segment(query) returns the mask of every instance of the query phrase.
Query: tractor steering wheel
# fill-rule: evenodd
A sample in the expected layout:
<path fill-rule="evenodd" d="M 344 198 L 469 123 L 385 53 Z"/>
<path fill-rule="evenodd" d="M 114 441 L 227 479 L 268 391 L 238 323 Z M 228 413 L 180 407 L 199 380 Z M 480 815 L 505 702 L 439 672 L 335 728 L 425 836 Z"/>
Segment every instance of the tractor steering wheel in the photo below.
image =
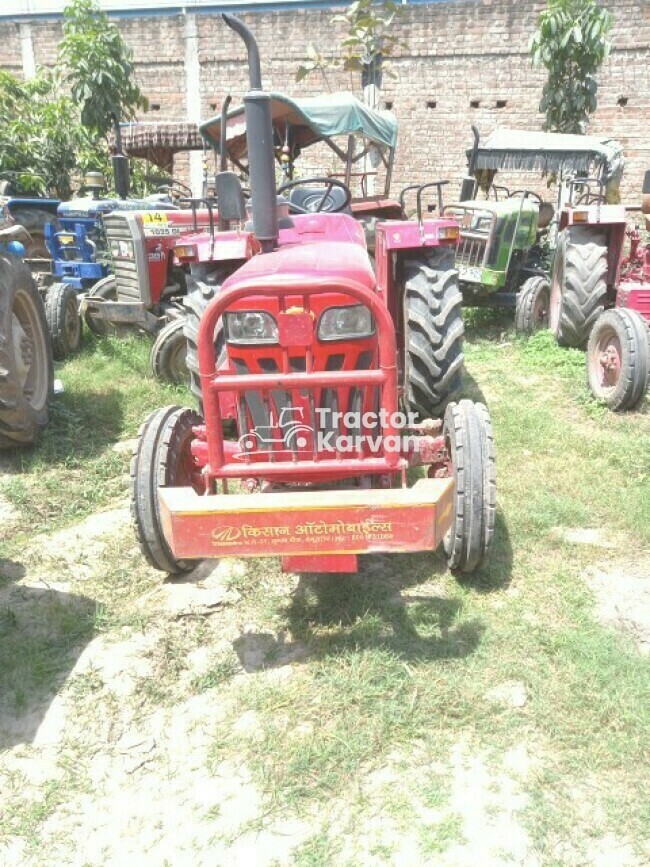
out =
<path fill-rule="evenodd" d="M 157 193 L 168 193 L 171 199 L 175 201 L 181 198 L 192 196 L 192 190 L 185 184 L 175 179 L 171 179 L 168 183 L 161 185 L 157 187 Z"/>
<path fill-rule="evenodd" d="M 521 196 L 524 198 L 532 198 L 536 200 L 540 206 L 543 202 L 542 198 L 536 192 L 525 190 L 518 190 L 510 193 L 509 198 L 513 198 Z"/>
<path fill-rule="evenodd" d="M 339 180 L 331 177 L 312 177 L 314 178 L 298 179 L 286 182 L 278 188 L 277 193 L 280 194 L 291 189 L 318 185 L 322 188 L 315 192 L 311 199 L 305 198 L 300 205 L 290 201 L 289 208 L 291 213 L 306 214 L 318 213 L 324 211 L 330 213 L 339 213 L 345 211 L 350 204 L 352 197 L 349 187 Z M 333 188 L 341 188 L 345 195 L 345 200 L 338 204 L 329 196 Z M 326 190 L 321 191 L 324 185 Z"/>

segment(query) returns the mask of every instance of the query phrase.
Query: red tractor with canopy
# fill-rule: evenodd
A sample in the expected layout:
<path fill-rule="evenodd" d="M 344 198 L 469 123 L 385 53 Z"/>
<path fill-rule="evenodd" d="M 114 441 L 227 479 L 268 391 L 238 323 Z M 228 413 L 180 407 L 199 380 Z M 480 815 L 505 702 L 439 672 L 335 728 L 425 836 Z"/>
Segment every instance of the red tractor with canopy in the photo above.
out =
<path fill-rule="evenodd" d="M 279 556 L 288 571 L 356 572 L 359 553 L 433 551 L 443 542 L 451 568 L 469 573 L 485 560 L 493 535 L 495 515 L 495 472 L 493 438 L 487 408 L 469 400 L 448 404 L 442 421 L 427 411 L 438 404 L 426 381 L 421 392 L 422 370 L 436 363 L 430 348 L 412 340 L 408 332 L 434 333 L 447 316 L 443 303 L 430 307 L 395 278 L 395 253 L 407 240 L 425 259 L 429 250 L 450 252 L 452 266 L 458 227 L 449 220 L 380 223 L 377 228 L 377 275 L 372 268 L 362 227 L 349 212 L 351 193 L 343 181 L 321 185 L 313 208 L 291 209 L 291 196 L 277 195 L 275 177 L 271 97 L 261 89 L 260 58 L 252 32 L 236 18 L 224 14 L 225 22 L 244 39 L 248 50 L 251 88 L 244 99 L 251 188 L 247 204 L 239 177 L 225 170 L 215 178 L 221 231 L 180 238 L 176 255 L 189 261 L 205 303 L 197 323 L 196 353 L 202 412 L 171 405 L 153 413 L 142 426 L 132 463 L 132 511 L 141 549 L 152 566 L 172 574 L 190 570 L 200 558 Z M 225 439 L 223 421 L 230 416 L 237 426 L 237 438 Z M 446 278 L 433 269 L 421 272 L 435 286 Z M 291 188 L 302 203 L 313 183 Z M 442 347 L 441 366 L 448 366 L 449 344 Z M 455 294 L 446 303 L 455 308 Z"/>

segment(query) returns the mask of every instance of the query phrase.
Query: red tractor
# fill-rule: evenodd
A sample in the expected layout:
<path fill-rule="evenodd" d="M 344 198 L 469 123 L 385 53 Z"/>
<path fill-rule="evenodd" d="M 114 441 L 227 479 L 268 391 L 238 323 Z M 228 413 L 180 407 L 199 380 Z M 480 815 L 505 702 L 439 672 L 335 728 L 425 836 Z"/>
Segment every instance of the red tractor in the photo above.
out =
<path fill-rule="evenodd" d="M 187 382 L 187 369 L 185 365 L 185 340 L 183 334 L 184 310 L 181 303 L 187 291 L 185 270 L 175 261 L 174 248 L 180 234 L 209 227 L 213 212 L 206 208 L 198 209 L 180 209 L 115 211 L 104 216 L 103 223 L 114 272 L 96 283 L 81 304 L 89 329 L 100 336 L 116 329 L 135 328 L 155 336 L 151 357 L 152 370 L 157 377 L 179 383 Z"/>
<path fill-rule="evenodd" d="M 622 239 L 609 247 L 608 255 L 614 258 L 620 277 L 616 289 L 614 306 L 599 315 L 590 333 L 587 351 L 587 379 L 593 395 L 615 411 L 633 409 L 642 401 L 647 391 L 650 380 L 650 244 L 643 245 L 639 226 L 627 231 L 630 244 L 628 257 L 622 258 Z M 645 215 L 645 229 L 650 232 L 650 170 L 644 180 L 642 210 Z"/>
<path fill-rule="evenodd" d="M 269 94 L 262 91 L 259 54 L 252 32 L 236 18 L 224 14 L 225 23 L 242 37 L 248 49 L 251 89 L 245 98 L 251 190 L 247 208 L 239 179 L 233 172 L 220 172 L 215 180 L 223 231 L 182 239 L 178 258 L 192 258 L 193 270 L 205 275 L 197 292 L 207 300 L 198 325 L 197 354 L 202 413 L 172 405 L 152 413 L 142 426 L 132 464 L 132 510 L 141 550 L 154 567 L 171 574 L 191 570 L 198 559 L 225 556 L 280 556 L 287 571 L 356 572 L 359 553 L 432 551 L 443 541 L 450 567 L 468 573 L 484 562 L 493 534 L 495 515 L 495 463 L 490 419 L 486 407 L 468 400 L 448 404 L 443 421 L 429 417 L 429 405 L 439 405 L 427 379 L 428 371 L 448 367 L 453 341 L 427 341 L 447 319 L 445 307 L 456 300 L 405 290 L 398 253 L 408 242 L 425 258 L 429 249 L 453 255 L 458 229 L 448 220 L 380 224 L 377 232 L 377 277 L 368 256 L 363 229 L 346 210 L 350 190 L 337 181 L 337 208 L 289 215 L 289 201 L 276 193 Z M 225 417 L 235 419 L 238 438 L 227 441 L 222 430 Z M 420 272 L 436 288 L 446 275 L 433 268 Z"/>

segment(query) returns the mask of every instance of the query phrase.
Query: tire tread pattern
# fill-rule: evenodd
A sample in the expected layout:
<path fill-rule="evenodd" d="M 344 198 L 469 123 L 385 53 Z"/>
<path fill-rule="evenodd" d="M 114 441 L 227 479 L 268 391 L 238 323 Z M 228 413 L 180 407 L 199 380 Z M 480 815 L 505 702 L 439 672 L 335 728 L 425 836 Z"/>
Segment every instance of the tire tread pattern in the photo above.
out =
<path fill-rule="evenodd" d="M 591 331 L 598 317 L 604 310 L 607 291 L 607 276 L 608 268 L 606 236 L 581 227 L 572 227 L 565 230 L 565 270 L 560 311 L 556 337 L 559 344 L 584 349 L 586 345 Z"/>
<path fill-rule="evenodd" d="M 464 360 L 462 347 L 464 332 L 462 316 L 462 298 L 458 284 L 458 272 L 455 268 L 453 250 L 438 247 L 428 253 L 426 258 L 406 259 L 404 263 L 407 345 L 408 354 L 406 392 L 409 408 L 424 417 L 436 416 L 460 385 Z"/>
<path fill-rule="evenodd" d="M 32 444 L 49 419 L 48 405 L 53 395 L 54 375 L 52 353 L 43 303 L 27 265 L 16 256 L 0 254 L 0 448 L 12 448 L 16 446 Z M 44 356 L 47 369 L 44 374 L 48 382 L 48 396 L 42 408 L 34 409 L 24 397 L 17 374 L 13 338 L 13 301 L 18 289 L 24 290 L 30 298 L 41 325 L 41 337 L 45 344 Z"/>

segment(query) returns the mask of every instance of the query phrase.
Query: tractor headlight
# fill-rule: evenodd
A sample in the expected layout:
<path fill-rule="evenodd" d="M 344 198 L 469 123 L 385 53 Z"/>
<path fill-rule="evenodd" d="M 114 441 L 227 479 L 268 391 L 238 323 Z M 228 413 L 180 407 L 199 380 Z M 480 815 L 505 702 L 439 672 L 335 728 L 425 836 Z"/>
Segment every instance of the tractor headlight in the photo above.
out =
<path fill-rule="evenodd" d="M 278 329 L 276 321 L 271 314 L 261 311 L 244 311 L 240 312 L 225 313 L 225 322 L 227 341 L 232 344 L 273 344 L 279 341 Z"/>
<path fill-rule="evenodd" d="M 374 331 L 374 322 L 369 309 L 364 305 L 353 305 L 342 307 L 333 307 L 326 310 L 321 315 L 317 333 L 320 341 L 329 341 L 369 337 Z"/>

